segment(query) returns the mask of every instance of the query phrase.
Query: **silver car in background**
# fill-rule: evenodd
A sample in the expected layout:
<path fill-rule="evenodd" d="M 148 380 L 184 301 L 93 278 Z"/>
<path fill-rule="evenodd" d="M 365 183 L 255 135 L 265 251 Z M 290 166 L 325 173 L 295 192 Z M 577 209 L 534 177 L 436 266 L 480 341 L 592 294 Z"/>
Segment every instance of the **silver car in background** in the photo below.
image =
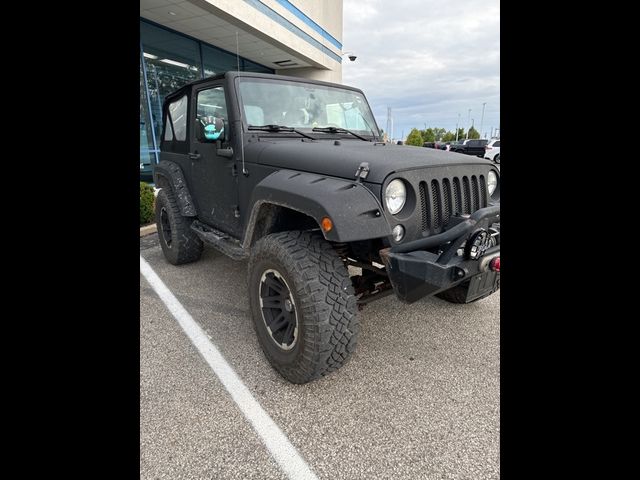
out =
<path fill-rule="evenodd" d="M 485 153 L 484 158 L 491 160 L 498 164 L 500 163 L 500 139 L 491 139 L 485 147 Z"/>

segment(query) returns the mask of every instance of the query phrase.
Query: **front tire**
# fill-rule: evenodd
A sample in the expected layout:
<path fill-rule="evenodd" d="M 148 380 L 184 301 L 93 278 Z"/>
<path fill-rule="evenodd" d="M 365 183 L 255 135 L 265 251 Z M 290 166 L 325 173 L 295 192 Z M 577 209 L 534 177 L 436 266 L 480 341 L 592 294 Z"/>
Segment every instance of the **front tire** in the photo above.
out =
<path fill-rule="evenodd" d="M 286 379 L 293 383 L 302 384 L 318 378 L 338 369 L 346 363 L 356 347 L 358 332 L 355 294 L 346 267 L 331 245 L 318 234 L 319 233 L 292 231 L 269 235 L 259 240 L 252 249 L 248 271 L 248 289 L 253 322 L 260 345 L 271 365 Z"/>
<path fill-rule="evenodd" d="M 500 154 L 497 154 L 494 158 L 494 162 L 497 164 L 500 164 Z"/>
<path fill-rule="evenodd" d="M 194 262 L 200 258 L 203 250 L 203 243 L 194 231 L 190 229 L 191 222 L 189 218 L 182 216 L 173 191 L 167 188 L 163 188 L 159 191 L 156 201 L 156 222 L 160 243 L 165 257 L 171 264 L 178 265 Z"/>

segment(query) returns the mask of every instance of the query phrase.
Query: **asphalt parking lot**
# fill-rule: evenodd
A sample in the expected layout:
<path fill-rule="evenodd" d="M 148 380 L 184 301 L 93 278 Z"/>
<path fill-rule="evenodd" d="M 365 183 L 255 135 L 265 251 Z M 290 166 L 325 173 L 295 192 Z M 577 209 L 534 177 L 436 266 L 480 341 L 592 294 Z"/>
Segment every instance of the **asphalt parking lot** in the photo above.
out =
<path fill-rule="evenodd" d="M 499 479 L 500 400 L 499 395 L 500 347 L 500 293 L 470 305 L 454 305 L 436 298 L 427 298 L 408 306 L 400 303 L 393 295 L 368 305 L 359 315 L 361 328 L 357 351 L 344 368 L 308 385 L 289 384 L 271 368 L 260 349 L 251 322 L 246 291 L 246 262 L 234 261 L 207 247 L 200 262 L 176 267 L 165 261 L 155 234 L 140 239 L 140 253 L 220 351 L 256 399 L 320 479 Z M 283 479 L 287 477 L 199 352 L 144 277 L 140 276 L 140 479 Z"/>

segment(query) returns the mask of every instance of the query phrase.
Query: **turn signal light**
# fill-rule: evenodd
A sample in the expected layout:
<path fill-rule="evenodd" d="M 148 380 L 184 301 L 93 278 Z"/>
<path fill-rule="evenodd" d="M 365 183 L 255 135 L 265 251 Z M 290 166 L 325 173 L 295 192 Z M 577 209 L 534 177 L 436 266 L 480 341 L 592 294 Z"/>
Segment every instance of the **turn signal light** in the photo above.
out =
<path fill-rule="evenodd" d="M 495 257 L 497 258 L 492 259 L 489 265 L 489 266 L 491 270 L 496 272 L 500 272 L 500 257 Z"/>
<path fill-rule="evenodd" d="M 321 227 L 322 229 L 325 233 L 331 231 L 333 228 L 333 224 L 332 220 L 328 217 L 323 217 L 321 221 Z"/>

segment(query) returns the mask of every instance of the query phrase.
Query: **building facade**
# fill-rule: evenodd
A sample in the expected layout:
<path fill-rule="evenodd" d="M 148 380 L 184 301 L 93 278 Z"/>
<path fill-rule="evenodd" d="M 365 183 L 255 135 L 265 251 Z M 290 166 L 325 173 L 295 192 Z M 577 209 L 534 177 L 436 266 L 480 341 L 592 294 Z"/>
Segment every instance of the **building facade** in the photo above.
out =
<path fill-rule="evenodd" d="M 231 70 L 263 72 L 304 77 L 338 83 L 342 82 L 342 0 L 140 0 L 140 180 L 151 181 L 152 166 L 157 163 L 159 154 L 159 135 L 162 130 L 161 108 L 165 96 L 186 83 Z"/>

